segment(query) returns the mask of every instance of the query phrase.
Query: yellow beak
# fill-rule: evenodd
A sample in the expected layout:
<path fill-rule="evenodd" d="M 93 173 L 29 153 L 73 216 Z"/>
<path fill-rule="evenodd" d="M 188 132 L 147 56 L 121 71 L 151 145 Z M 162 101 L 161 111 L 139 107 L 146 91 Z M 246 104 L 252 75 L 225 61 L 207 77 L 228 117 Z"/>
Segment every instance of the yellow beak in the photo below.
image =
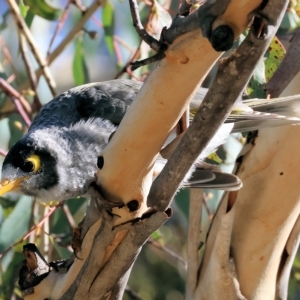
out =
<path fill-rule="evenodd" d="M 13 180 L 9 180 L 5 179 L 1 181 L 0 186 L 0 196 L 1 196 L 11 191 L 16 190 L 19 186 L 21 182 L 28 178 L 28 176 L 24 176 Z"/>

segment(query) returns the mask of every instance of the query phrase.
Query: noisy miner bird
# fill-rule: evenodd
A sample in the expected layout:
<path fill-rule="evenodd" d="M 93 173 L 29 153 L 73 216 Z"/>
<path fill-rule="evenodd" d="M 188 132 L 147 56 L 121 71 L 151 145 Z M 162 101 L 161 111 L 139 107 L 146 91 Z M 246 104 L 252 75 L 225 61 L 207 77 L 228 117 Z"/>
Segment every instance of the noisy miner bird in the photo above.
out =
<path fill-rule="evenodd" d="M 42 108 L 33 121 L 27 134 L 22 137 L 10 150 L 5 158 L 2 168 L 2 178 L 0 186 L 0 196 L 10 191 L 14 191 L 37 198 L 43 202 L 54 201 L 60 201 L 84 195 L 88 190 L 97 170 L 97 158 L 108 142 L 111 135 L 116 129 L 115 125 L 120 123 L 128 107 L 143 84 L 135 81 L 118 79 L 99 83 L 88 84 L 71 89 L 53 99 Z M 268 113 L 262 113 L 254 111 L 249 107 L 240 103 L 233 114 L 219 130 L 199 158 L 198 162 L 203 159 L 225 141 L 231 131 L 247 131 L 271 125 L 298 123 L 300 119 L 286 117 Z M 218 172 L 214 169 L 208 170 L 197 168 L 184 186 L 233 190 L 241 187 L 241 182 L 235 175 Z M 199 89 L 192 104 L 192 109 L 196 108 L 202 100 L 206 93 L 205 89 Z M 159 164 L 166 163 L 160 159 Z"/>

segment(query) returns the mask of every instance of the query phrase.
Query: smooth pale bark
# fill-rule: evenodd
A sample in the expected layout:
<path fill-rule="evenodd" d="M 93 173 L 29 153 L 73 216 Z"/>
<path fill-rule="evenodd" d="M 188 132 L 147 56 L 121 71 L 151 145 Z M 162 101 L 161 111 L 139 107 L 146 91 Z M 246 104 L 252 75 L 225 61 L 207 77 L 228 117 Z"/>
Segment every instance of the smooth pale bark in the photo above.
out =
<path fill-rule="evenodd" d="M 167 137 L 185 110 L 195 92 L 221 53 L 213 49 L 207 38 L 203 37 L 200 30 L 195 30 L 176 39 L 166 52 L 166 57 L 157 64 L 130 107 L 115 135 L 106 148 L 102 152 L 104 159 L 104 167 L 97 172 L 98 184 L 102 189 L 103 195 L 110 200 L 122 202 L 126 204 L 132 200 L 138 200 L 140 209 L 130 213 L 127 208 L 115 209 L 114 213 L 119 215 L 118 223 L 140 216 L 146 209 L 146 200 L 152 181 L 152 169 L 156 157 Z M 252 11 L 259 6 L 260 1 L 231 1 L 225 13 L 213 23 L 213 28 L 228 21 L 232 26 L 236 36 L 243 32 L 250 20 L 249 16 Z"/>
<path fill-rule="evenodd" d="M 286 263 L 287 255 L 281 256 L 285 252 L 290 256 L 292 246 L 298 242 L 297 226 L 296 226 L 300 211 L 300 175 L 299 168 L 300 160 L 299 153 L 300 141 L 298 137 L 300 133 L 300 127 L 295 125 L 260 130 L 252 148 L 244 157 L 237 174 L 243 181 L 244 187 L 237 193 L 229 193 L 223 200 L 214 220 L 207 242 L 206 251 L 201 270 L 198 294 L 205 299 L 217 290 L 220 298 L 223 289 L 218 289 L 219 280 L 215 276 L 219 266 L 212 268 L 212 262 L 220 259 L 220 255 L 213 250 L 219 245 L 218 241 L 223 228 L 224 218 L 230 218 L 233 225 L 228 231 L 229 245 L 223 244 L 223 251 L 222 258 L 226 257 L 225 264 L 227 270 L 234 263 L 237 274 L 227 271 L 225 278 L 231 278 L 231 285 L 237 279 L 239 286 L 239 292 L 248 299 L 263 300 L 274 299 L 275 295 L 277 280 L 280 275 L 280 267 Z M 282 96 L 292 95 L 300 92 L 299 75 L 290 84 Z M 212 286 L 216 283 L 216 287 L 209 292 L 205 289 Z M 242 299 L 237 295 L 235 299 Z M 216 297 L 208 299 L 219 299 Z M 225 299 L 233 299 L 235 298 L 221 298 Z"/>

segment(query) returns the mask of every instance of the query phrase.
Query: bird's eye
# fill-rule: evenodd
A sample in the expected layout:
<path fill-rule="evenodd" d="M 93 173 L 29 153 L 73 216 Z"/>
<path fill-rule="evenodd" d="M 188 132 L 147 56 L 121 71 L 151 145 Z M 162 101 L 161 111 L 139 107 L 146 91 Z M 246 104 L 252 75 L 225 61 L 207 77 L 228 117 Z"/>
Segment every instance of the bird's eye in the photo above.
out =
<path fill-rule="evenodd" d="M 34 173 L 38 171 L 41 167 L 41 162 L 39 156 L 38 156 L 34 154 L 32 155 L 30 155 L 24 162 L 23 167 L 22 165 L 22 170 L 26 172 L 34 172 Z"/>

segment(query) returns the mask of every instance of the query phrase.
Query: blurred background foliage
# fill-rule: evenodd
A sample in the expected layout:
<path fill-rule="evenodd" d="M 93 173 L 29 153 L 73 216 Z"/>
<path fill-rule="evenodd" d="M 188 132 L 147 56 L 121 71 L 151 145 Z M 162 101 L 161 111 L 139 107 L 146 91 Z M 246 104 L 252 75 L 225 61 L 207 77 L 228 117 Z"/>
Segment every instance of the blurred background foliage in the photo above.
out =
<path fill-rule="evenodd" d="M 129 62 L 153 55 L 153 52 L 145 43 L 141 42 L 132 25 L 128 2 L 120 0 L 108 0 L 102 7 L 95 5 L 97 1 L 85 0 L 21 0 L 17 1 L 22 17 L 29 28 L 36 45 L 33 52 L 24 39 L 24 33 L 16 25 L 16 19 L 9 9 L 8 2 L 16 0 L 0 0 L 0 81 L 0 165 L 8 150 L 28 129 L 28 125 L 41 106 L 57 95 L 74 86 L 97 81 L 102 81 L 117 78 L 130 78 L 144 81 L 153 65 L 142 67 L 134 72 L 130 71 Z M 36 243 L 48 261 L 69 257 L 72 251 L 70 245 L 73 230 L 82 219 L 85 211 L 86 202 L 84 198 L 70 199 L 56 206 L 45 206 L 36 199 L 15 194 L 10 194 L 0 199 L 0 299 L 21 299 L 21 294 L 17 283 L 19 270 L 23 259 L 22 245 L 29 242 Z M 177 194 L 173 204 L 174 216 L 156 232 L 152 236 L 144 247 L 133 268 L 124 299 L 164 299 L 173 300 L 184 298 L 187 247 L 186 242 L 188 224 L 189 190 L 182 190 Z M 291 1 L 278 33 L 278 39 L 274 39 L 269 50 L 256 69 L 247 89 L 248 97 L 265 97 L 263 86 L 273 74 L 285 53 L 283 44 L 288 48 L 288 42 L 300 24 L 300 0 Z M 142 21 L 148 32 L 158 38 L 163 27 L 168 26 L 178 10 L 180 0 L 146 0 L 138 2 Z M 226 171 L 232 171 L 236 156 L 242 147 L 244 140 L 243 134 L 234 134 L 217 153 L 222 162 L 221 167 Z M 208 229 L 222 195 L 220 191 L 205 190 L 204 194 L 201 241 L 204 241 Z M 297 255 L 292 273 L 289 292 L 289 299 L 300 299 L 300 257 Z M 41 75 L 40 66 L 37 55 L 45 59 L 49 67 L 50 78 Z M 204 86 L 209 87 L 215 74 L 215 67 L 205 81 Z M 93 10 L 90 17 L 83 21 L 92 6 Z M 6 80 L 7 88 L 2 87 Z M 242 41 L 242 35 L 236 45 Z"/>

